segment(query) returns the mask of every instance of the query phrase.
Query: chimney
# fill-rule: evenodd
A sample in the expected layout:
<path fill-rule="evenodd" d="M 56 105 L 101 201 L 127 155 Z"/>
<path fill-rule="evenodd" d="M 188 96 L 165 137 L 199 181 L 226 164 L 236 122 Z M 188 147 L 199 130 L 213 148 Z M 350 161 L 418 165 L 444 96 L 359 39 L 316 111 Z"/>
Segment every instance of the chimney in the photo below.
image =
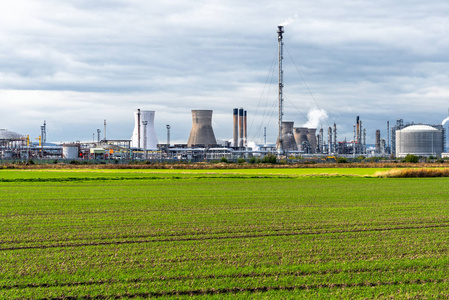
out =
<path fill-rule="evenodd" d="M 243 132 L 244 140 L 244 147 L 247 147 L 247 112 L 245 109 L 244 114 L 244 126 L 243 131 L 244 133 Z"/>
<path fill-rule="evenodd" d="M 243 131 L 243 116 L 244 112 L 243 108 L 240 108 L 239 111 L 239 147 L 243 147 L 243 138 L 244 140 Z"/>
<path fill-rule="evenodd" d="M 238 108 L 234 108 L 233 111 L 233 145 L 234 147 L 238 147 Z"/>

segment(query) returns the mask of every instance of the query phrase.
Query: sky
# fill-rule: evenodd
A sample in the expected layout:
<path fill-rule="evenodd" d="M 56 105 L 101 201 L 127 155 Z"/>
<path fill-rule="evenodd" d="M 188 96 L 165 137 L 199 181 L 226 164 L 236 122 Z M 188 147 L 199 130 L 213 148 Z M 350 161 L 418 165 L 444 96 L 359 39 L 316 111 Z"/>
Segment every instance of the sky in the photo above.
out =
<path fill-rule="evenodd" d="M 386 121 L 393 125 L 399 117 L 406 122 L 439 124 L 448 116 L 449 100 L 449 2 L 441 0 L 416 1 L 412 0 L 396 1 L 386 0 L 370 1 L 356 0 L 248 1 L 226 0 L 216 1 L 144 0 L 16 0 L 0 3 L 0 100 L 3 107 L 0 111 L 0 127 L 36 138 L 45 119 L 47 125 L 47 141 L 92 141 L 107 119 L 107 139 L 130 139 L 134 125 L 133 113 L 137 108 L 155 111 L 155 127 L 160 143 L 166 142 L 166 125 L 171 124 L 171 143 L 187 143 L 192 122 L 191 109 L 213 109 L 213 127 L 217 139 L 232 139 L 232 108 L 242 107 L 248 111 L 248 139 L 257 143 L 263 141 L 263 128 L 267 127 L 267 142 L 275 142 L 277 135 L 277 25 L 286 22 L 284 38 L 284 121 L 294 121 L 296 128 L 311 122 L 325 129 L 336 122 L 338 140 L 352 139 L 355 120 L 359 115 L 367 132 L 367 143 L 373 143 L 376 129 L 380 129 L 382 138 L 386 138 Z M 313 122 L 307 119 L 319 110 L 328 116 Z"/>

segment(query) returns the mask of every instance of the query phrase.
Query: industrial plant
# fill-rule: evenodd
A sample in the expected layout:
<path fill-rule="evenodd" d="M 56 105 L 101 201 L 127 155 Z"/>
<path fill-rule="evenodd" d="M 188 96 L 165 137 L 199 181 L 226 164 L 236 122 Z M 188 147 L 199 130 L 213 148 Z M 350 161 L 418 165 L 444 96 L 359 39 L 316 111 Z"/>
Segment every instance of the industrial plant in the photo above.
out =
<path fill-rule="evenodd" d="M 295 127 L 295 121 L 284 121 L 283 41 L 284 27 L 279 25 L 277 30 L 278 38 L 278 122 L 276 130 L 278 133 L 276 142 L 270 145 L 266 140 L 266 128 L 264 128 L 264 142 L 248 141 L 248 111 L 243 108 L 232 108 L 232 121 L 230 107 L 229 122 L 232 126 L 227 137 L 223 139 L 216 139 L 212 123 L 213 110 L 205 109 L 191 110 L 192 124 L 186 144 L 171 144 L 170 139 L 171 126 L 166 124 L 167 136 L 165 143 L 160 143 L 156 133 L 155 122 L 156 111 L 138 109 L 133 113 L 134 121 L 134 128 L 130 135 L 130 139 L 111 139 L 106 136 L 107 124 L 104 119 L 103 137 L 101 137 L 101 130 L 97 128 L 97 140 L 94 133 L 92 142 L 75 142 L 55 144 L 46 143 L 46 120 L 42 125 L 38 143 L 31 141 L 29 135 L 24 135 L 4 129 L 0 129 L 0 159 L 5 160 L 19 160 L 26 161 L 34 159 L 49 160 L 104 160 L 108 159 L 121 160 L 196 161 L 228 159 L 233 160 L 270 155 L 275 155 L 281 159 L 296 159 L 305 158 L 320 159 L 339 156 L 351 158 L 362 157 L 380 157 L 401 158 L 410 154 L 425 157 L 445 157 L 445 130 L 443 125 L 434 125 L 410 122 L 405 124 L 402 119 L 397 119 L 396 124 L 390 128 L 388 120 L 386 126 L 387 138 L 382 138 L 380 129 L 373 131 L 375 143 L 372 147 L 366 143 L 367 132 L 360 117 L 356 115 L 351 139 L 338 139 L 336 122 L 324 129 L 322 126 L 314 128 L 299 126 Z"/>

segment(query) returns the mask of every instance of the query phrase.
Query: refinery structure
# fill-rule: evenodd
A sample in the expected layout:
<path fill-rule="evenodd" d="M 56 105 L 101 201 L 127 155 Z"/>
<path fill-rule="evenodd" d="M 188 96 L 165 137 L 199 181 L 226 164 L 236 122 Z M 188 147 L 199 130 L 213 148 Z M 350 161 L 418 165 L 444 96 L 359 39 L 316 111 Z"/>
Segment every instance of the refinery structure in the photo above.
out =
<path fill-rule="evenodd" d="M 410 154 L 423 157 L 445 157 L 445 133 L 444 124 L 449 117 L 440 125 L 434 125 L 410 122 L 406 123 L 401 119 L 397 119 L 396 124 L 390 128 L 389 122 L 386 123 L 386 138 L 382 138 L 380 128 L 371 133 L 375 136 L 375 145 L 367 145 L 366 140 L 367 132 L 360 117 L 356 115 L 353 127 L 353 137 L 338 140 L 336 122 L 326 127 L 314 128 L 298 126 L 292 121 L 284 121 L 284 99 L 283 42 L 284 26 L 278 26 L 278 107 L 277 140 L 272 145 L 266 142 L 266 126 L 264 130 L 264 143 L 251 143 L 251 148 L 248 138 L 248 111 L 243 108 L 233 108 L 229 110 L 230 114 L 229 122 L 233 125 L 228 136 L 221 140 L 216 138 L 213 128 L 213 111 L 208 109 L 199 109 L 191 110 L 192 118 L 192 126 L 186 144 L 170 144 L 170 125 L 166 125 L 167 135 L 163 143 L 157 137 L 155 123 L 156 111 L 137 109 L 134 113 L 134 129 L 129 139 L 116 140 L 106 137 L 107 123 L 104 119 L 103 137 L 101 137 L 101 130 L 97 128 L 97 137 L 93 136 L 93 142 L 76 142 L 56 144 L 49 144 L 46 140 L 46 121 L 42 125 L 38 143 L 33 143 L 28 136 L 4 129 L 0 129 L 0 159 L 5 160 L 57 159 L 65 160 L 104 159 L 127 160 L 180 160 L 197 161 L 226 159 L 231 160 L 254 157 L 262 157 L 275 154 L 280 159 L 320 159 L 339 156 L 351 158 L 362 157 L 380 157 L 401 158 Z"/>

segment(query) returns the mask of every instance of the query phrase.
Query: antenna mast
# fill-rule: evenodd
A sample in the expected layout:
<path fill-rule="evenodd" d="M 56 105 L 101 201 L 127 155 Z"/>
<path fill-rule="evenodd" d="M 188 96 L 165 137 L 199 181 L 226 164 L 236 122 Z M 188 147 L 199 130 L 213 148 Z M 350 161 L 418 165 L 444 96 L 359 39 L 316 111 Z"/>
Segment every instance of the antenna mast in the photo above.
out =
<path fill-rule="evenodd" d="M 278 35 L 279 59 L 279 96 L 278 100 L 279 104 L 279 141 L 278 148 L 279 154 L 283 154 L 284 151 L 282 135 L 282 130 L 283 108 L 283 70 L 282 66 L 283 54 L 283 40 L 284 26 L 278 26 L 278 32 L 277 30 Z"/>

